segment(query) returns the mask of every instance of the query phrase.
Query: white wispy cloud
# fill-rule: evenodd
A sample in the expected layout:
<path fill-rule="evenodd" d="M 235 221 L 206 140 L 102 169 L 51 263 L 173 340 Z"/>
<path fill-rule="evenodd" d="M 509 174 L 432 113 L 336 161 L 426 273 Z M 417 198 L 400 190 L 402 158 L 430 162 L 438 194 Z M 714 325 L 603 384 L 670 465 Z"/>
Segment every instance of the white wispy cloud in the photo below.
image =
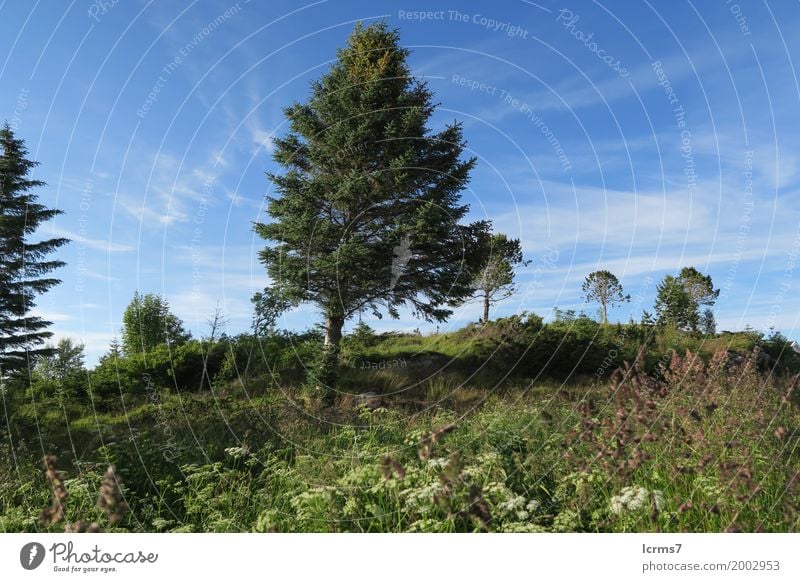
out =
<path fill-rule="evenodd" d="M 81 245 L 91 249 L 110 253 L 131 252 L 136 248 L 128 244 L 119 243 L 107 240 L 101 239 L 90 238 L 70 230 L 55 227 L 51 229 L 49 227 L 47 233 L 53 236 L 69 238 L 75 244 Z"/>

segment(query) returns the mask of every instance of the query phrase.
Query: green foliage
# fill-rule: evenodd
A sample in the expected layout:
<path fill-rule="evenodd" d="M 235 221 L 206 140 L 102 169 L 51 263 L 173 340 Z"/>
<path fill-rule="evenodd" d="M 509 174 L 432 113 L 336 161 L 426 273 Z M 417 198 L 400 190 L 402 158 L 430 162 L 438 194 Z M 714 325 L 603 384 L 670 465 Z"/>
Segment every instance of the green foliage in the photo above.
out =
<path fill-rule="evenodd" d="M 590 273 L 585 279 L 582 285 L 582 290 L 585 294 L 586 300 L 590 302 L 597 301 L 601 307 L 602 324 L 608 324 L 607 311 L 608 307 L 620 303 L 625 302 L 630 300 L 630 295 L 623 295 L 623 287 L 615 275 L 609 271 L 605 270 L 601 270 Z"/>
<path fill-rule="evenodd" d="M 365 27 L 358 25 L 328 72 L 312 84 L 311 99 L 285 109 L 291 131 L 275 141 L 274 157 L 284 173 L 270 175 L 279 196 L 268 200 L 269 223 L 256 224 L 256 232 L 270 243 L 259 255 L 274 283 L 272 293 L 290 304 L 309 302 L 319 306 L 326 320 L 326 349 L 322 361 L 329 362 L 337 350 L 343 324 L 353 315 L 366 310 L 398 317 L 401 306 L 410 307 L 414 314 L 429 320 L 442 321 L 471 294 L 470 277 L 484 258 L 487 222 L 460 225 L 469 208 L 460 202 L 460 193 L 467 184 L 475 159 L 460 159 L 465 147 L 460 124 L 453 124 L 434 134 L 427 125 L 436 107 L 425 83 L 412 77 L 406 61 L 410 53 L 400 45 L 398 33 L 381 23 Z"/>
<path fill-rule="evenodd" d="M 29 238 L 44 223 L 60 215 L 62 211 L 48 208 L 37 202 L 38 196 L 32 191 L 45 185 L 43 181 L 29 179 L 29 173 L 39 164 L 28 159 L 24 141 L 16 138 L 7 122 L 0 131 L 0 378 L 28 367 L 30 359 L 49 353 L 49 349 L 39 347 L 53 334 L 46 330 L 52 323 L 30 313 L 35 305 L 35 298 L 59 283 L 59 280 L 48 276 L 54 270 L 64 265 L 63 261 L 47 260 L 47 256 L 69 241 L 64 238 L 54 238 L 33 242 Z"/>
<path fill-rule="evenodd" d="M 389 399 L 376 409 L 342 407 L 324 426 L 305 411 L 298 412 L 296 400 L 250 401 L 188 394 L 181 398 L 166 397 L 100 420 L 106 445 L 95 451 L 88 449 L 80 463 L 59 463 L 60 478 L 67 493 L 63 523 L 95 524 L 121 531 L 433 532 L 636 531 L 797 531 L 800 491 L 795 478 L 800 462 L 795 449 L 800 413 L 797 380 L 759 374 L 754 357 L 732 366 L 722 350 L 707 363 L 691 351 L 661 362 L 659 377 L 645 373 L 638 362 L 626 365 L 608 383 L 560 387 L 559 394 L 533 392 L 531 386 L 501 396 L 484 394 L 480 406 L 468 405 L 468 414 L 448 407 L 459 399 L 437 397 L 437 406 L 410 413 Z M 0 447 L 0 531 L 62 531 L 63 522 L 43 526 L 38 517 L 51 502 L 52 489 L 46 482 L 23 438 L 17 441 L 15 463 L 6 443 Z M 106 486 L 103 505 L 97 501 L 106 465 L 115 464 L 130 514 L 112 524 L 107 506 L 121 497 Z M 72 438 L 83 444 L 97 435 L 83 433 L 75 420 Z M 36 427 L 46 439 L 54 426 L 47 420 Z M 452 394 L 480 388 L 455 385 L 446 387 Z M 180 430 L 187 421 L 194 431 Z"/>
<path fill-rule="evenodd" d="M 190 334 L 184 330 L 182 322 L 170 312 L 168 301 L 159 295 L 150 293 L 141 296 L 137 290 L 123 314 L 122 349 L 126 355 L 140 354 L 146 354 L 160 346 L 169 346 L 176 347 L 189 340 Z"/>
<path fill-rule="evenodd" d="M 666 275 L 663 280 L 657 287 L 657 296 L 655 306 L 655 310 L 658 322 L 663 325 L 668 324 L 681 329 L 693 329 L 697 323 L 695 306 L 686 290 L 678 279 L 670 275 Z"/>
<path fill-rule="evenodd" d="M 34 370 L 33 392 L 10 389 L 2 403 L 10 421 L 0 431 L 0 531 L 204 531 L 359 532 L 710 531 L 739 530 L 797 531 L 800 490 L 796 478 L 800 463 L 795 446 L 800 425 L 800 398 L 797 389 L 800 359 L 780 333 L 725 333 L 705 338 L 671 325 L 627 324 L 603 325 L 578 312 L 557 310 L 551 323 L 529 312 L 446 333 L 377 333 L 362 322 L 341 342 L 346 358 L 329 360 L 344 393 L 307 394 L 305 368 L 326 371 L 318 328 L 299 335 L 263 326 L 261 333 L 188 341 L 176 347 L 160 344 L 146 353 L 125 354 L 115 342 L 88 378 L 69 391 L 64 388 L 82 365 L 80 346 L 66 340 Z M 54 489 L 37 468 L 42 448 L 59 454 L 59 478 L 67 500 L 61 517 L 51 497 Z M 107 466 L 115 464 L 122 485 L 109 482 Z M 123 501 L 127 512 L 106 510 Z M 358 361 L 388 364 L 364 367 Z M 90 388 L 90 403 L 80 396 Z"/>
<path fill-rule="evenodd" d="M 84 366 L 84 344 L 77 344 L 68 338 L 62 338 L 55 347 L 49 346 L 48 352 L 41 356 L 34 369 L 33 378 L 33 390 L 41 395 L 50 396 L 56 395 L 61 399 L 72 396 L 86 396 L 87 371 Z"/>
<path fill-rule="evenodd" d="M 716 333 L 716 322 L 713 311 L 709 308 L 705 308 L 700 316 L 698 327 L 702 335 L 708 337 L 713 337 Z"/>
<path fill-rule="evenodd" d="M 711 277 L 703 274 L 693 267 L 684 267 L 680 273 L 678 279 L 686 291 L 693 304 L 697 307 L 713 305 L 720 292 L 714 289 Z"/>
<path fill-rule="evenodd" d="M 373 348 L 379 342 L 379 337 L 371 327 L 367 323 L 360 321 L 354 328 L 352 332 L 345 338 L 345 343 L 348 348 L 356 352 L 362 352 L 367 349 Z"/>
<path fill-rule="evenodd" d="M 513 295 L 516 291 L 514 283 L 514 268 L 520 265 L 525 266 L 530 262 L 524 260 L 519 239 L 510 239 L 504 234 L 493 234 L 489 239 L 488 243 L 489 249 L 488 256 L 478 271 L 473 281 L 474 291 L 475 296 L 481 298 L 483 303 L 483 322 L 488 321 L 490 306 Z"/>
<path fill-rule="evenodd" d="M 684 267 L 677 278 L 667 274 L 657 288 L 657 296 L 655 308 L 659 323 L 673 325 L 678 328 L 695 332 L 700 331 L 710 335 L 716 327 L 713 317 L 713 312 L 706 310 L 701 314 L 701 307 L 713 305 L 719 294 L 719 290 L 715 290 L 710 276 L 703 275 L 693 267 Z"/>
<path fill-rule="evenodd" d="M 100 358 L 99 363 L 90 375 L 90 383 L 92 394 L 97 400 L 98 405 L 103 402 L 110 403 L 119 400 L 120 395 L 128 395 L 151 396 L 163 389 L 173 390 L 177 392 L 197 392 L 210 390 L 212 386 L 211 382 L 222 368 L 229 347 L 226 341 L 219 341 L 212 344 L 198 340 L 190 340 L 185 343 L 171 348 L 164 344 L 155 346 L 147 353 L 133 353 L 126 356 L 116 347 Z"/>

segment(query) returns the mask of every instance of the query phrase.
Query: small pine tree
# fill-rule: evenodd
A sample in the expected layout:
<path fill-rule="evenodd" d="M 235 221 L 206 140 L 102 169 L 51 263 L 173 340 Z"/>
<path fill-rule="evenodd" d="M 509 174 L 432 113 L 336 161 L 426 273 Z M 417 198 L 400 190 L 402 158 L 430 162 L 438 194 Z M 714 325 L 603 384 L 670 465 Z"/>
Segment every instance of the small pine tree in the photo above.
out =
<path fill-rule="evenodd" d="M 706 308 L 700 316 L 699 327 L 700 332 L 705 336 L 712 337 L 716 334 L 716 323 L 714 314 L 712 308 Z"/>
<path fill-rule="evenodd" d="M 680 280 L 671 275 L 666 275 L 663 280 L 657 287 L 657 294 L 655 307 L 658 323 L 664 325 L 671 325 L 679 329 L 693 329 L 696 325 L 696 307 Z"/>
<path fill-rule="evenodd" d="M 53 334 L 46 330 L 52 323 L 30 313 L 35 305 L 35 297 L 46 292 L 61 281 L 47 275 L 65 264 L 60 260 L 46 260 L 47 256 L 69 241 L 65 238 L 52 238 L 35 242 L 29 241 L 29 237 L 44 223 L 63 212 L 48 208 L 37 202 L 38 196 L 32 191 L 46 185 L 43 181 L 29 179 L 29 173 L 39 164 L 26 158 L 28 153 L 23 140 L 17 139 L 9 125 L 5 125 L 0 131 L 0 376 L 26 368 L 39 356 L 51 353 L 52 349 L 39 347 Z"/>

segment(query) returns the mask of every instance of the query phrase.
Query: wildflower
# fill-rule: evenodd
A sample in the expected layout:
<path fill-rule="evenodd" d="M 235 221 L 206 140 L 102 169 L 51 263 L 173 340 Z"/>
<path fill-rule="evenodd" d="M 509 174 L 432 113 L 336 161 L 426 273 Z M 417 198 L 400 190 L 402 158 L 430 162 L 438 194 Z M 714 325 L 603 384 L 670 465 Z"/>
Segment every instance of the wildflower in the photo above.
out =
<path fill-rule="evenodd" d="M 492 519 L 488 506 L 482 494 L 480 486 L 472 484 L 469 491 L 469 513 L 479 522 L 483 529 L 488 530 L 491 523 Z"/>
<path fill-rule="evenodd" d="M 88 524 L 82 521 L 78 521 L 73 523 L 67 524 L 65 527 L 65 533 L 98 533 L 103 532 L 99 524 L 95 522 Z"/>
<path fill-rule="evenodd" d="M 431 455 L 434 445 L 441 441 L 444 436 L 455 429 L 455 424 L 450 424 L 430 432 L 423 433 L 422 439 L 419 443 L 418 455 L 421 460 L 427 460 Z"/>
<path fill-rule="evenodd" d="M 612 497 L 610 503 L 612 513 L 619 514 L 635 511 L 647 507 L 652 507 L 660 511 L 664 504 L 664 498 L 663 493 L 659 490 L 653 490 L 652 492 L 645 488 L 638 486 L 630 486 L 622 489 L 619 495 Z"/>
<path fill-rule="evenodd" d="M 46 455 L 43 459 L 46 477 L 53 490 L 53 498 L 51 506 L 42 511 L 39 517 L 40 522 L 44 524 L 56 524 L 64 518 L 64 506 L 67 496 L 67 491 L 64 485 L 59 472 L 55 467 L 56 457 L 53 455 Z"/>
<path fill-rule="evenodd" d="M 404 479 L 406 474 L 405 468 L 398 462 L 389 456 L 383 458 L 381 466 L 382 473 L 385 479 L 389 480 L 395 477 L 400 480 Z"/>
<path fill-rule="evenodd" d="M 110 524 L 115 524 L 120 522 L 128 509 L 128 505 L 125 501 L 121 490 L 119 486 L 119 481 L 115 471 L 114 465 L 110 465 L 105 474 L 101 486 L 97 506 L 104 511 Z"/>
<path fill-rule="evenodd" d="M 225 449 L 225 453 L 235 459 L 238 459 L 247 457 L 251 455 L 249 448 L 245 445 L 237 447 L 230 447 Z"/>

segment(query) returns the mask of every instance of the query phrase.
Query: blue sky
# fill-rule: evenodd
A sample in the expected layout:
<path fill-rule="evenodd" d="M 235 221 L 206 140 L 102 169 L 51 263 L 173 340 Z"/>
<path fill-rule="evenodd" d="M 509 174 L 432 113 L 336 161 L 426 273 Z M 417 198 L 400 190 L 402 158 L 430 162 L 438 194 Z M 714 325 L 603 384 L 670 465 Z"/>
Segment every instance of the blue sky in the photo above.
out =
<path fill-rule="evenodd" d="M 254 2 L 202 1 L 179 3 L 129 0 L 69 2 L 0 2 L 0 111 L 40 163 L 35 176 L 48 182 L 40 200 L 66 212 L 41 230 L 74 239 L 59 255 L 69 264 L 58 273 L 64 283 L 39 300 L 39 311 L 54 322 L 53 332 L 85 342 L 90 363 L 119 335 L 121 314 L 135 291 L 162 293 L 196 336 L 204 333 L 217 302 L 228 319 L 230 333 L 246 329 L 251 317 L 250 295 L 268 282 L 256 255 L 264 243 L 252 233 L 252 223 L 264 219 L 264 197 L 271 189 L 263 172 L 277 169 L 271 159 L 271 136 L 286 132 L 282 108 L 309 95 L 309 83 L 325 71 L 357 21 L 385 20 L 399 28 L 415 74 L 426 79 L 441 105 L 431 123 L 435 128 L 455 119 L 463 121 L 470 152 L 480 160 L 464 197 L 474 218 L 491 218 L 499 230 L 520 238 L 530 265 L 518 271 L 520 292 L 497 308 L 497 315 L 530 310 L 549 317 L 554 306 L 596 312 L 581 300 L 582 277 L 595 269 L 613 270 L 632 297 L 631 303 L 611 310 L 611 319 L 624 321 L 652 309 L 657 281 L 689 264 L 711 275 L 722 292 L 715 308 L 719 329 L 774 328 L 798 339 L 797 260 L 800 249 L 800 116 L 798 5 L 778 2 L 507 2 Z M 284 326 L 304 329 L 319 320 L 312 306 L 287 314 Z M 436 328 L 408 318 L 370 323 L 381 329 Z M 477 319 L 480 305 L 468 304 L 444 328 Z"/>

